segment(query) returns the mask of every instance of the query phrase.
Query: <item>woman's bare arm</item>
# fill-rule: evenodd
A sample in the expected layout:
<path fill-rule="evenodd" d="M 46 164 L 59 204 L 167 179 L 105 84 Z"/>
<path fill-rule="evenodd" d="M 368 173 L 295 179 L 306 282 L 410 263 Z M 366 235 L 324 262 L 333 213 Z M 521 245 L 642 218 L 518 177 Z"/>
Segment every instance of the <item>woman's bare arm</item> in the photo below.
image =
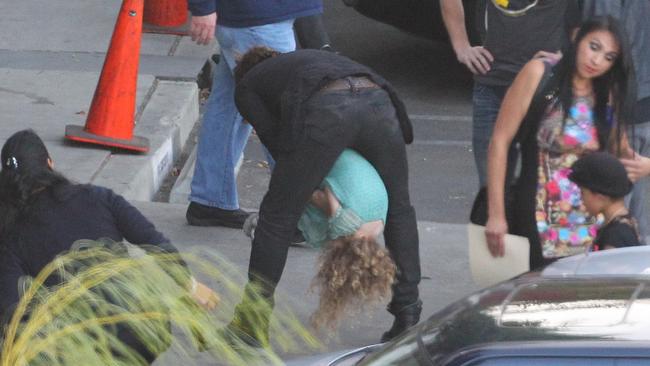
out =
<path fill-rule="evenodd" d="M 517 76 L 508 90 L 501 105 L 488 150 L 488 220 L 486 226 L 486 237 L 489 249 L 493 256 L 504 256 L 504 237 L 508 230 L 506 219 L 504 203 L 505 181 L 508 150 L 531 104 L 533 96 L 544 74 L 545 66 L 541 60 L 531 60 L 524 67 Z"/>

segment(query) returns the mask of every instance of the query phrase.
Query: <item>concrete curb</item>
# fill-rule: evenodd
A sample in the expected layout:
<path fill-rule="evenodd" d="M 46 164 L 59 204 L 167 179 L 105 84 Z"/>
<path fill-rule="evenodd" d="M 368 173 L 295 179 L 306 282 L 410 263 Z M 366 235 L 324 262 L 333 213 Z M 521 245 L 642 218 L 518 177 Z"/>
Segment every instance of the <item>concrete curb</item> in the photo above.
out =
<path fill-rule="evenodd" d="M 194 173 L 197 151 L 196 147 L 195 145 L 182 168 L 180 173 L 171 189 L 169 199 L 169 203 L 180 204 L 188 204 L 188 201 L 191 188 L 191 181 Z"/>
<path fill-rule="evenodd" d="M 131 155 L 115 153 L 110 156 L 91 182 L 94 184 L 108 187 L 130 200 L 150 201 L 158 190 L 165 177 L 170 171 L 174 162 L 178 157 L 199 115 L 198 104 L 198 90 L 195 82 L 191 82 L 158 80 L 154 83 L 150 98 L 146 102 L 133 134 L 149 137 L 151 149 L 147 155 Z"/>
<path fill-rule="evenodd" d="M 189 196 L 191 192 L 191 184 L 194 173 L 197 154 L 197 147 L 194 146 L 179 175 L 171 190 L 169 198 L 169 203 L 186 204 L 189 202 Z M 238 176 L 243 164 L 245 154 L 243 153 L 240 157 L 235 167 L 235 177 Z"/>

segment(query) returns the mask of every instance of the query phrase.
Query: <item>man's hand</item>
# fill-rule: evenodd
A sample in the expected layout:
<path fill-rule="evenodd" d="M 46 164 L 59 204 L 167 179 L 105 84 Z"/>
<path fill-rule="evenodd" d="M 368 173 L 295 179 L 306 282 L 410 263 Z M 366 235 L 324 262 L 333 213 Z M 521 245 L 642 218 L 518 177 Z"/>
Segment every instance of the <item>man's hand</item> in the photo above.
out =
<path fill-rule="evenodd" d="M 533 58 L 536 59 L 545 59 L 554 64 L 560 61 L 563 55 L 561 51 L 554 52 L 550 52 L 541 50 L 535 54 Z"/>
<path fill-rule="evenodd" d="M 628 174 L 628 178 L 633 182 L 635 182 L 640 179 L 649 175 L 650 175 L 650 158 L 636 154 L 635 154 L 633 158 L 621 158 L 620 160 L 623 164 Z"/>
<path fill-rule="evenodd" d="M 190 29 L 191 39 L 200 45 L 206 45 L 214 39 L 216 23 L 217 23 L 217 16 L 216 12 L 203 16 L 191 16 L 191 22 Z"/>
<path fill-rule="evenodd" d="M 494 59 L 490 52 L 482 46 L 468 46 L 460 49 L 456 52 L 458 61 L 463 64 L 474 74 L 485 74 L 490 70 L 490 66 Z"/>
<path fill-rule="evenodd" d="M 440 0 L 440 4 L 442 15 L 450 40 L 452 46 L 459 62 L 463 64 L 474 74 L 486 74 L 490 69 L 490 65 L 494 59 L 490 52 L 481 46 L 471 47 L 465 26 L 465 14 L 462 0 Z"/>

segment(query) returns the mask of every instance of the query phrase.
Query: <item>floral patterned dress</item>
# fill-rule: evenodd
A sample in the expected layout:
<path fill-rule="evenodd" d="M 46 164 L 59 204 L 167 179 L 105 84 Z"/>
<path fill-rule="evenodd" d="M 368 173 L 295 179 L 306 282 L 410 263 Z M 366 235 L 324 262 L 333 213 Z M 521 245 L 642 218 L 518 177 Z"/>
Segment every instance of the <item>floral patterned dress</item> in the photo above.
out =
<path fill-rule="evenodd" d="M 596 218 L 588 214 L 583 204 L 579 187 L 568 178 L 572 164 L 583 155 L 599 150 L 599 144 L 593 116 L 594 95 L 582 97 L 575 97 L 571 108 L 563 124 L 564 113 L 560 101 L 550 104 L 541 122 L 537 137 L 539 149 L 538 183 L 537 187 L 535 216 L 544 258 L 556 258 L 584 252 L 591 244 L 596 236 L 599 222 Z"/>

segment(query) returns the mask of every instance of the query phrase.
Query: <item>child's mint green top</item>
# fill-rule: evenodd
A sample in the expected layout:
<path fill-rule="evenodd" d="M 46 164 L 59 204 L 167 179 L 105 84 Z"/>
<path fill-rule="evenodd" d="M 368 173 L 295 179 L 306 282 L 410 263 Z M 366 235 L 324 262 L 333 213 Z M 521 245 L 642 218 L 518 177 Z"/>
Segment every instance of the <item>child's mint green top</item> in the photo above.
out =
<path fill-rule="evenodd" d="M 329 218 L 319 209 L 310 203 L 306 208 L 298 223 L 298 228 L 302 231 L 307 243 L 314 247 L 322 247 L 327 241 L 352 234 L 364 223 L 381 220 L 385 223 L 388 206 L 388 197 L 386 189 L 378 173 L 368 161 L 355 151 L 350 149 L 345 149 L 321 184 L 321 188 L 328 187 L 339 201 L 341 207 L 337 211 L 334 216 Z"/>

